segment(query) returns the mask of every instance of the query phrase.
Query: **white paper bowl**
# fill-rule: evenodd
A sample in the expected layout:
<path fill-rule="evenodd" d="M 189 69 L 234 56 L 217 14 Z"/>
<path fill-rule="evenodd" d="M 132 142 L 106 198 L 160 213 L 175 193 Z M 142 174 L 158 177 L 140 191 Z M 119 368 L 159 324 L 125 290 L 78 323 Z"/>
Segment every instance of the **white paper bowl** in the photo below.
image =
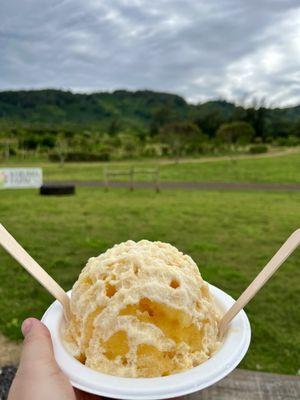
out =
<path fill-rule="evenodd" d="M 59 302 L 55 301 L 44 314 L 42 321 L 47 326 L 51 333 L 56 359 L 61 369 L 69 378 L 73 386 L 86 392 L 115 399 L 142 400 L 163 399 L 181 396 L 209 387 L 229 374 L 240 362 L 246 353 L 250 343 L 251 331 L 248 319 L 244 311 L 240 312 L 232 322 L 222 346 L 209 360 L 198 366 L 184 372 L 165 377 L 151 378 L 128 378 L 113 376 L 97 372 L 83 365 L 69 354 L 62 343 L 61 332 L 61 325 L 63 321 L 62 307 Z M 209 285 L 211 293 L 214 297 L 218 307 L 224 312 L 234 303 L 234 299 L 213 285 Z"/>

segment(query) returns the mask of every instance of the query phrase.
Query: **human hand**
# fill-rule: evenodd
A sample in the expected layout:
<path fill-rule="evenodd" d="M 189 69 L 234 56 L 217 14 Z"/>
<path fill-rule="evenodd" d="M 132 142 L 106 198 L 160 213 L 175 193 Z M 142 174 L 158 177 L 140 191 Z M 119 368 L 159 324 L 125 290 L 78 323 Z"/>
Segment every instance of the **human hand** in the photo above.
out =
<path fill-rule="evenodd" d="M 80 391 L 74 390 L 67 378 L 60 369 L 55 360 L 50 333 L 46 326 L 38 320 L 34 318 L 29 318 L 24 321 L 22 325 L 22 332 L 25 338 L 19 367 L 8 395 L 8 400 L 79 400 L 100 400 L 100 397 L 88 394 Z"/>

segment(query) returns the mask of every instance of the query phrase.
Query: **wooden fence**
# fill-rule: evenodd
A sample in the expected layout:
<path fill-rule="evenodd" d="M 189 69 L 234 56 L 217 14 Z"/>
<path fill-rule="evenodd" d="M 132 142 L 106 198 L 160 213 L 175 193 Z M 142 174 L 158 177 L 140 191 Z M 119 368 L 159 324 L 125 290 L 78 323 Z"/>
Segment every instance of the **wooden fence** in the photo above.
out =
<path fill-rule="evenodd" d="M 103 175 L 104 179 L 105 189 L 108 190 L 110 186 L 112 181 L 117 178 L 128 179 L 129 181 L 129 188 L 132 192 L 135 188 L 135 184 L 137 181 L 136 177 L 146 176 L 150 177 L 153 184 L 153 187 L 157 193 L 160 191 L 159 178 L 159 168 L 139 168 L 133 167 L 126 169 L 109 169 L 108 167 L 104 167 L 103 171 Z"/>

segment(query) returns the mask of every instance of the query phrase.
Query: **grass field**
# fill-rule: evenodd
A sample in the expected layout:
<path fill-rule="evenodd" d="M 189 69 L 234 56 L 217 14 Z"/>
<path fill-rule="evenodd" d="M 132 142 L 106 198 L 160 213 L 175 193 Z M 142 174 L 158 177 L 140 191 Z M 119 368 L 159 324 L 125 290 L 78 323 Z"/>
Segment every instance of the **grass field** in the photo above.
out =
<path fill-rule="evenodd" d="M 170 181 L 188 181 L 211 182 L 268 182 L 283 183 L 300 182 L 300 153 L 277 157 L 259 158 L 240 160 L 206 162 L 204 163 L 194 162 L 174 164 L 160 165 L 160 174 L 161 180 Z M 45 180 L 103 180 L 103 163 L 66 163 L 63 169 L 57 163 L 41 162 L 14 163 L 0 164 L 0 167 L 9 166 L 42 166 Z M 110 168 L 127 168 L 131 166 L 146 167 L 157 165 L 155 161 L 141 162 L 121 162 L 108 164 Z M 147 180 L 147 177 L 140 175 L 137 180 Z"/>
<path fill-rule="evenodd" d="M 144 239 L 168 241 L 193 257 L 198 264 L 204 278 L 232 295 L 237 297 L 293 230 L 299 227 L 300 197 L 298 193 L 201 192 L 165 191 L 158 195 L 146 190 L 140 190 L 130 193 L 124 189 L 116 189 L 106 193 L 101 189 L 78 189 L 76 196 L 57 198 L 40 197 L 35 190 L 11 191 L 2 191 L 0 201 L 1 222 L 10 230 L 39 262 L 67 289 L 71 287 L 88 258 L 98 254 L 114 244 L 129 239 Z M 300 334 L 299 330 L 300 322 L 299 306 L 300 286 L 299 250 L 296 252 L 247 308 L 253 331 L 252 343 L 249 351 L 241 366 L 250 369 L 295 374 L 299 371 Z M 51 301 L 50 296 L 1 249 L 0 254 L 0 330 L 11 339 L 20 339 L 20 321 L 31 315 L 40 317 Z"/>

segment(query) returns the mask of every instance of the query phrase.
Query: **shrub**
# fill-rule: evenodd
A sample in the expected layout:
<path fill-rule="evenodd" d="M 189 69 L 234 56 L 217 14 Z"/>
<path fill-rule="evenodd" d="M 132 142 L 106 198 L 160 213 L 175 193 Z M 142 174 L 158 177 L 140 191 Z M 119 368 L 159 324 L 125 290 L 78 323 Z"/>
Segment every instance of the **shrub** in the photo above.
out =
<path fill-rule="evenodd" d="M 68 152 L 66 155 L 65 161 L 68 162 L 92 161 L 109 161 L 110 159 L 110 154 L 107 152 L 94 153 L 76 152 Z M 51 153 L 49 156 L 49 160 L 55 162 L 61 161 L 59 155 L 55 153 Z"/>
<path fill-rule="evenodd" d="M 242 121 L 233 121 L 235 122 L 226 123 L 222 124 L 218 129 L 216 133 L 217 142 L 218 140 L 221 144 L 230 145 L 236 145 L 235 146 L 248 144 L 251 141 L 255 134 L 254 128 L 249 123 Z"/>
<path fill-rule="evenodd" d="M 29 150 L 34 150 L 38 147 L 39 143 L 39 138 L 36 136 L 32 136 L 32 135 L 24 139 L 23 143 L 24 149 Z"/>
<path fill-rule="evenodd" d="M 164 143 L 168 146 L 173 156 L 177 159 L 182 156 L 188 153 L 197 153 L 199 146 L 203 140 L 204 136 L 201 129 L 195 124 L 187 120 L 185 121 L 178 121 L 166 124 L 162 126 L 159 132 L 159 140 Z"/>
<path fill-rule="evenodd" d="M 262 145 L 255 145 L 250 147 L 249 149 L 249 153 L 252 154 L 260 154 L 268 152 L 268 147 L 266 145 L 260 144 Z"/>
<path fill-rule="evenodd" d="M 126 132 L 124 132 L 118 134 L 118 138 L 120 142 L 120 154 L 125 158 L 132 158 L 138 155 L 139 153 L 140 143 L 140 139 L 136 136 Z"/>
<path fill-rule="evenodd" d="M 280 146 L 287 146 L 287 138 L 285 137 L 281 137 L 277 138 L 274 142 L 275 145 Z"/>
<path fill-rule="evenodd" d="M 287 141 L 287 145 L 290 146 L 298 146 L 300 142 L 299 138 L 297 136 L 291 135 L 289 137 L 288 135 Z"/>
<path fill-rule="evenodd" d="M 142 150 L 142 155 L 146 157 L 158 157 L 162 156 L 164 144 L 160 143 L 147 143 Z"/>
<path fill-rule="evenodd" d="M 41 141 L 41 145 L 44 147 L 49 148 L 54 148 L 55 146 L 55 138 L 52 136 L 48 135 L 44 137 L 43 137 Z"/>
<path fill-rule="evenodd" d="M 295 146 L 299 145 L 300 141 L 299 138 L 293 135 L 291 135 L 287 137 L 283 137 L 277 138 L 277 140 L 275 142 L 276 145 L 281 146 Z"/>

